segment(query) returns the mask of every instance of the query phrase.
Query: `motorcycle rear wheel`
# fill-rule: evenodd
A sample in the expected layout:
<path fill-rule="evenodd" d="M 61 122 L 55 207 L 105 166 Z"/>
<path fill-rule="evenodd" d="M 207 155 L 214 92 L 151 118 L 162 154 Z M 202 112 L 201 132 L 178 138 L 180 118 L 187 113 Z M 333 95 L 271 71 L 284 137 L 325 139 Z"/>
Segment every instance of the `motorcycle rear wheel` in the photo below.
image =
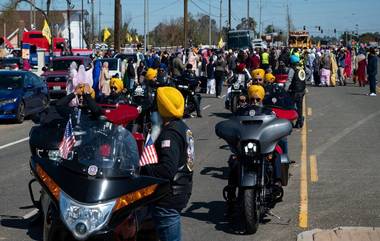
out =
<path fill-rule="evenodd" d="M 252 234 L 256 233 L 257 230 L 259 225 L 260 215 L 260 210 L 258 206 L 257 205 L 257 191 L 254 189 L 247 189 L 243 190 L 243 207 L 244 219 L 246 231 L 247 234 Z"/>

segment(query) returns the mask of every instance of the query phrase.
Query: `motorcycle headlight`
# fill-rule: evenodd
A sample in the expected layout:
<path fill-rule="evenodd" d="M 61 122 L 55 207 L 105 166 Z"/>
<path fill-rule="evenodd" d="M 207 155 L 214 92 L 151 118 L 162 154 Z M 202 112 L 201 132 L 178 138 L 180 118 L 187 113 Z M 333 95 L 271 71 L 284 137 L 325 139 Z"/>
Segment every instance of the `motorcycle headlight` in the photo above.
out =
<path fill-rule="evenodd" d="M 255 143 L 251 142 L 250 142 L 244 147 L 244 151 L 247 156 L 251 156 L 255 155 L 255 154 L 257 151 L 257 145 Z"/>
<path fill-rule="evenodd" d="M 89 235 L 105 226 L 109 220 L 114 206 L 116 201 L 115 200 L 107 203 L 103 203 L 94 205 L 81 204 L 71 199 L 68 195 L 63 192 L 61 192 L 59 204 L 60 206 L 60 212 L 63 220 L 65 224 L 72 233 L 74 237 L 80 240 L 86 239 Z"/>
<path fill-rule="evenodd" d="M 0 105 L 4 105 L 13 103 L 17 102 L 17 98 L 11 98 L 13 99 L 9 99 L 1 101 L 0 100 Z"/>
<path fill-rule="evenodd" d="M 48 152 L 48 156 L 50 160 L 56 161 L 60 161 L 61 159 L 59 150 L 49 150 Z"/>
<path fill-rule="evenodd" d="M 62 157 L 60 151 L 58 150 L 48 150 L 48 156 L 49 160 L 56 161 L 58 162 L 61 161 Z M 68 160 L 72 160 L 74 156 L 74 154 L 71 150 L 68 154 L 66 159 Z"/>

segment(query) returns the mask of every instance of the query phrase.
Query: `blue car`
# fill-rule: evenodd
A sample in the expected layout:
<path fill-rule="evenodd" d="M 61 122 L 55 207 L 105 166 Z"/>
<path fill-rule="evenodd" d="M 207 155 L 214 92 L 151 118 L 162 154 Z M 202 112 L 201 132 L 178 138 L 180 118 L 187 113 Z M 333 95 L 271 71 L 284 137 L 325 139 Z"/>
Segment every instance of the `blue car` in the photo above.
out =
<path fill-rule="evenodd" d="M 39 76 L 27 71 L 0 71 L 0 120 L 15 120 L 19 123 L 23 122 L 26 116 L 38 113 L 48 106 L 49 100 L 47 85 Z"/>

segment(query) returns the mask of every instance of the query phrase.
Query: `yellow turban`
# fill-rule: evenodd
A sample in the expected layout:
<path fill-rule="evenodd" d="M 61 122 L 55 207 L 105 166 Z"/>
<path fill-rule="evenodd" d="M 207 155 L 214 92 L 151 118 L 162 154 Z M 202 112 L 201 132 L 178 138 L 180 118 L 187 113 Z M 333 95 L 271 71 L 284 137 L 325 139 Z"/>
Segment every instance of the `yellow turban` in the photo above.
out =
<path fill-rule="evenodd" d="M 113 88 L 111 87 L 116 87 L 116 93 L 120 93 L 124 88 L 123 81 L 119 78 L 111 78 L 110 83 L 110 87 Z"/>
<path fill-rule="evenodd" d="M 157 69 L 149 68 L 146 73 L 145 78 L 147 80 L 152 80 L 156 78 L 157 76 L 157 71 L 158 73 Z"/>
<path fill-rule="evenodd" d="M 261 100 L 261 101 L 263 100 L 265 95 L 265 91 L 263 87 L 260 85 L 251 85 L 248 90 L 248 94 L 250 99 L 254 97 L 255 96 L 259 97 Z"/>
<path fill-rule="evenodd" d="M 265 71 L 266 70 L 260 69 L 254 69 L 253 71 L 252 69 L 251 75 L 253 79 L 264 79 Z"/>
<path fill-rule="evenodd" d="M 270 83 L 273 83 L 275 81 L 275 77 L 272 73 L 269 73 L 265 74 L 265 80 Z"/>
<path fill-rule="evenodd" d="M 92 99 L 95 99 L 95 92 L 93 88 L 91 86 L 90 88 L 90 92 L 89 93 Z M 85 85 L 84 84 L 80 84 L 81 91 L 82 95 L 85 91 Z"/>
<path fill-rule="evenodd" d="M 173 87 L 161 87 L 157 89 L 157 101 L 158 111 L 160 115 L 164 118 L 182 118 L 184 113 L 184 99 L 180 91 Z"/>

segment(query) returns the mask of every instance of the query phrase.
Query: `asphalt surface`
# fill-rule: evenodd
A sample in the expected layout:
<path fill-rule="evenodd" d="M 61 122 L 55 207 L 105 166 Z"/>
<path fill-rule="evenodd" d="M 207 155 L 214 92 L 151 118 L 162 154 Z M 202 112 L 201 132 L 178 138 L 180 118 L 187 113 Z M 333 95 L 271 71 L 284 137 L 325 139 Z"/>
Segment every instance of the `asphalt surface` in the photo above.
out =
<path fill-rule="evenodd" d="M 216 123 L 229 117 L 229 112 L 223 108 L 223 100 L 205 96 L 202 100 L 203 118 L 186 119 L 186 123 L 192 128 L 195 138 L 196 157 L 193 192 L 189 205 L 183 212 L 182 225 L 182 235 L 184 241 L 201 240 L 229 240 L 233 241 L 248 240 L 296 240 L 298 234 L 303 231 L 316 228 L 326 229 L 341 226 L 357 226 L 380 227 L 380 189 L 379 180 L 380 160 L 377 149 L 380 142 L 380 97 L 367 97 L 368 87 L 364 88 L 354 87 L 350 84 L 345 87 L 326 88 L 308 87 L 306 98 L 305 112 L 309 114 L 305 131 L 294 129 L 289 139 L 290 158 L 296 162 L 291 168 L 291 177 L 282 202 L 273 209 L 273 213 L 282 218 L 267 217 L 265 224 L 261 224 L 257 233 L 253 235 L 245 235 L 237 233 L 226 220 L 223 214 L 225 206 L 221 191 L 227 182 L 227 161 L 230 153 L 223 140 L 217 138 L 214 129 Z M 32 124 L 29 120 L 21 124 L 0 123 L 0 240 L 41 240 L 41 228 L 37 225 L 29 225 L 28 215 L 33 209 L 27 207 L 31 204 L 26 186 L 30 178 L 28 163 L 29 155 L 28 141 L 24 141 L 8 146 L 4 145 L 26 138 Z M 299 219 L 300 207 L 306 205 L 306 227 L 301 228 Z M 301 155 L 303 150 L 301 134 L 307 135 L 305 144 L 307 160 L 302 161 Z M 307 182 L 306 199 L 301 199 L 300 181 Z M 311 155 L 315 155 L 316 165 L 310 165 Z M 307 163 L 306 173 L 301 172 L 302 166 Z"/>

